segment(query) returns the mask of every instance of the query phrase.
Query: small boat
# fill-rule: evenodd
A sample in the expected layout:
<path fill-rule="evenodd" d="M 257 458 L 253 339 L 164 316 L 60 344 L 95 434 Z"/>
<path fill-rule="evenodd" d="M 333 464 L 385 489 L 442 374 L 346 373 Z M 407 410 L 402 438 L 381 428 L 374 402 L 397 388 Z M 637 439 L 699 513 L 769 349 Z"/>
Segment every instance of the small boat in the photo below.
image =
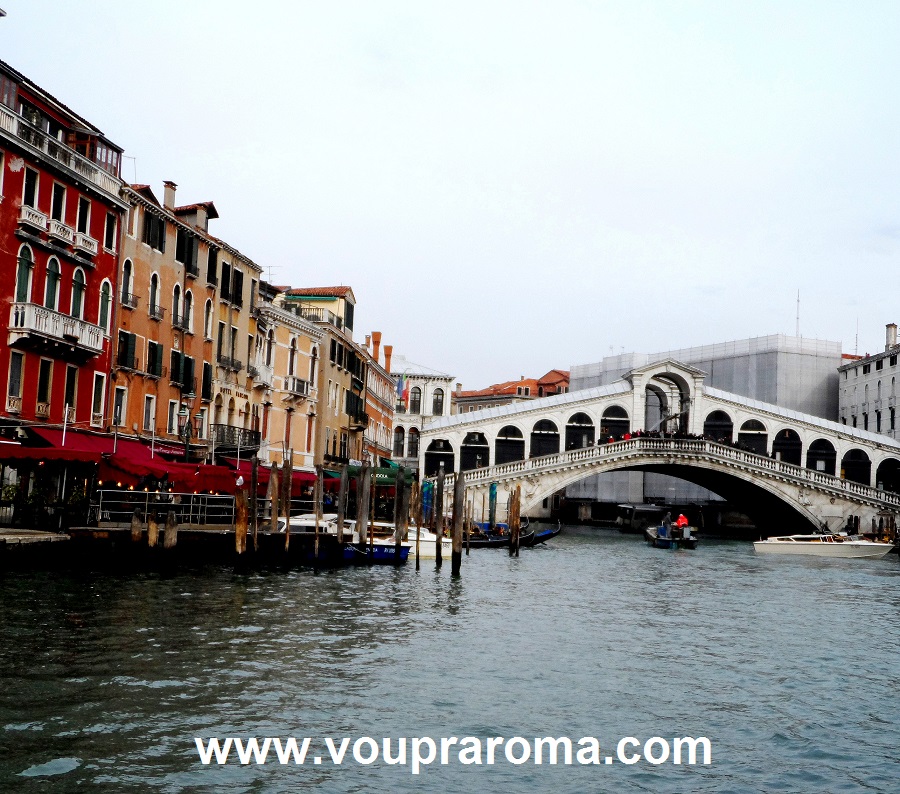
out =
<path fill-rule="evenodd" d="M 436 559 L 436 534 L 426 529 L 417 530 L 414 526 L 408 529 L 408 541 L 411 547 L 411 555 L 415 556 L 416 539 L 418 531 L 420 532 L 419 549 L 419 555 L 420 559 Z M 441 542 L 441 555 L 442 559 L 450 560 L 452 552 L 452 540 L 448 537 L 442 537 Z"/>
<path fill-rule="evenodd" d="M 343 544 L 343 561 L 350 564 L 380 564 L 393 565 L 397 564 L 397 546 L 395 542 L 383 539 L 373 539 L 372 543 L 358 543 Z M 406 563 L 412 546 L 407 542 L 402 542 L 400 546 L 400 563 Z"/>
<path fill-rule="evenodd" d="M 535 546 L 545 542 L 550 539 L 559 535 L 562 530 L 561 524 L 559 524 L 555 527 L 549 527 L 539 530 L 534 530 L 531 534 L 532 536 L 530 541 L 526 543 L 520 540 L 520 545 Z"/>
<path fill-rule="evenodd" d="M 778 554 L 801 554 L 828 557 L 851 558 L 882 558 L 893 550 L 893 543 L 868 540 L 858 535 L 849 535 L 845 533 L 824 533 L 822 534 L 796 535 L 773 537 L 754 542 L 754 549 L 757 553 Z"/>
<path fill-rule="evenodd" d="M 697 549 L 698 541 L 695 528 L 688 526 L 682 527 L 662 525 L 655 527 L 646 527 L 643 533 L 648 544 L 657 548 L 670 549 Z"/>

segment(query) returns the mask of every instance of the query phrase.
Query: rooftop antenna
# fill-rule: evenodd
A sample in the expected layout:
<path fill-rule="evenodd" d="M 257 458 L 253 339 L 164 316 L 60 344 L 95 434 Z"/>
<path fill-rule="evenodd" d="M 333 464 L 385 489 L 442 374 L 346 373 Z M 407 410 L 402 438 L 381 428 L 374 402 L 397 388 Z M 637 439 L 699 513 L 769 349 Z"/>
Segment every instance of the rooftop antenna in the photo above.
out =
<path fill-rule="evenodd" d="M 796 317 L 796 330 L 795 335 L 800 338 L 800 291 L 798 288 L 797 294 Z"/>

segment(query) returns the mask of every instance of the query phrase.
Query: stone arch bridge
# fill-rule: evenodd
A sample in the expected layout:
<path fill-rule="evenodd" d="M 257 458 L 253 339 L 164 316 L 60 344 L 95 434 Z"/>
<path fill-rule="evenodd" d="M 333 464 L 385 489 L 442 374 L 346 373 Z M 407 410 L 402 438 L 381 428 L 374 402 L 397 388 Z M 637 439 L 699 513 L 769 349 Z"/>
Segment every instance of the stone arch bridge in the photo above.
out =
<path fill-rule="evenodd" d="M 840 528 L 855 514 L 867 528 L 872 518 L 900 512 L 900 444 L 889 437 L 754 400 L 706 386 L 704 372 L 670 359 L 634 369 L 614 384 L 442 418 L 422 431 L 419 466 L 426 476 L 434 476 L 442 462 L 452 484 L 455 473 L 464 472 L 469 496 L 478 502 L 493 481 L 500 485 L 499 502 L 519 483 L 522 487 L 522 514 L 540 515 L 544 499 L 589 475 L 610 471 L 633 470 L 669 474 L 705 487 L 741 508 L 762 527 L 771 522 L 794 524 L 799 532 L 812 527 Z"/>

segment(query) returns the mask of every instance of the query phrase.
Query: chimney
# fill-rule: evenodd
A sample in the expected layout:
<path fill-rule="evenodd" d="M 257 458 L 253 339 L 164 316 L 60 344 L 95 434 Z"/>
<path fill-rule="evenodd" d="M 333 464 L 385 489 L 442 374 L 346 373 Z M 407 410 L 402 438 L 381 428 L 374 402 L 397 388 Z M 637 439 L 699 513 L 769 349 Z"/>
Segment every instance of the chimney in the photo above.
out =
<path fill-rule="evenodd" d="M 373 331 L 371 335 L 373 348 L 372 353 L 372 357 L 375 363 L 379 363 L 381 341 L 382 333 L 378 331 Z"/>
<path fill-rule="evenodd" d="M 890 350 L 897 345 L 897 324 L 891 323 L 886 325 L 886 351 Z"/>
<path fill-rule="evenodd" d="M 367 352 L 370 348 L 371 344 L 371 337 L 368 333 L 365 337 L 365 347 L 367 350 Z"/>
<path fill-rule="evenodd" d="M 385 361 L 384 368 L 386 372 L 390 373 L 391 369 L 391 362 L 392 356 L 393 346 L 389 345 L 384 345 L 384 353 Z"/>
<path fill-rule="evenodd" d="M 203 204 L 198 204 L 196 214 L 196 226 L 206 232 L 208 232 L 208 212 L 207 207 Z M 174 201 L 174 190 L 172 200 Z"/>
<path fill-rule="evenodd" d="M 170 210 L 174 210 L 175 206 L 175 197 L 177 186 L 174 182 L 168 180 L 163 182 L 164 188 L 163 208 Z"/>
<path fill-rule="evenodd" d="M 462 384 L 459 382 L 457 382 L 456 385 L 456 392 L 459 393 L 462 391 Z"/>

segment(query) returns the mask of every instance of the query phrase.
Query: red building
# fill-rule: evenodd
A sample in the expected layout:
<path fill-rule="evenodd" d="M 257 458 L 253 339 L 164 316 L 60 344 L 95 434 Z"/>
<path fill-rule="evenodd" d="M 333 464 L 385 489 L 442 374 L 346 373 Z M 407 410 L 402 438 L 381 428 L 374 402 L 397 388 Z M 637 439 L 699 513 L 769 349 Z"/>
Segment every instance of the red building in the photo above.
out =
<path fill-rule="evenodd" d="M 0 333 L 5 343 L 0 348 L 0 383 L 6 383 L 7 395 L 0 403 L 4 424 L 60 424 L 65 420 L 82 428 L 107 429 L 111 420 L 107 398 L 111 365 L 111 334 L 115 333 L 115 309 L 120 231 L 127 204 L 119 197 L 123 182 L 119 178 L 121 149 L 105 138 L 101 131 L 8 65 L 0 61 L 0 274 Z"/>

